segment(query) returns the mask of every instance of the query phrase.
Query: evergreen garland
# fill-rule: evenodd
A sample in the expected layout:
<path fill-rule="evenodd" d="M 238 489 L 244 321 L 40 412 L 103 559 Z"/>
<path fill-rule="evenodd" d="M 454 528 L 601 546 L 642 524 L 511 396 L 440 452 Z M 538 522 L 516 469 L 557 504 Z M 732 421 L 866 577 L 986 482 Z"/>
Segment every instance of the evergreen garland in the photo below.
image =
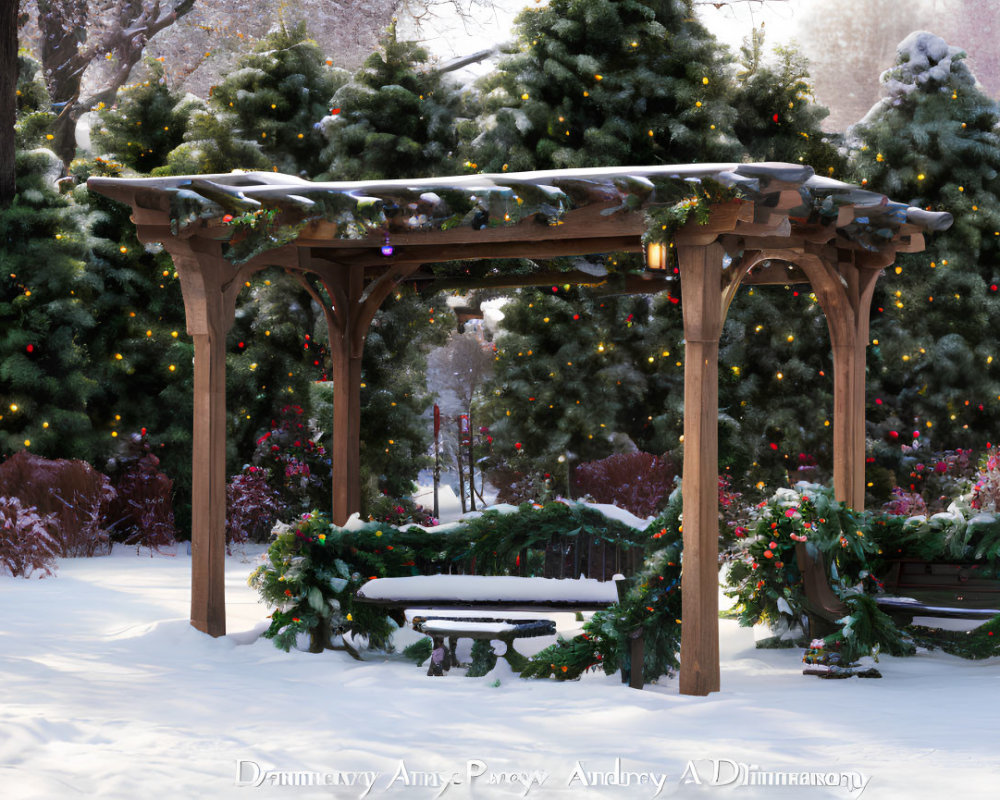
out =
<path fill-rule="evenodd" d="M 670 675 L 677 668 L 681 631 L 681 600 L 680 583 L 681 565 L 680 510 L 682 499 L 680 489 L 674 489 L 665 513 L 645 530 L 650 546 L 656 548 L 640 572 L 631 579 L 623 601 L 597 613 L 584 624 L 584 632 L 568 640 L 561 637 L 556 643 L 538 653 L 521 672 L 521 677 L 573 680 L 585 672 L 602 668 L 608 675 L 626 666 L 630 669 L 642 668 L 643 683 L 652 683 L 664 675 Z M 631 638 L 640 632 L 644 639 L 644 660 L 641 667 L 630 664 Z M 661 547 L 661 538 L 671 542 Z"/>
<path fill-rule="evenodd" d="M 915 643 L 920 646 L 932 649 L 938 648 L 953 655 L 968 659 L 977 660 L 1000 656 L 1000 614 L 970 631 L 952 631 L 913 626 L 911 629 Z"/>
<path fill-rule="evenodd" d="M 414 661 L 418 666 L 426 662 L 431 655 L 433 647 L 433 643 L 431 637 L 423 637 L 423 638 L 409 645 L 402 651 L 402 655 L 406 658 Z"/>
<path fill-rule="evenodd" d="M 638 546 L 644 541 L 655 541 L 667 534 L 636 531 L 585 506 L 554 503 L 540 509 L 527 504 L 511 514 L 491 511 L 443 532 L 412 526 L 401 528 L 372 521 L 352 530 L 334 527 L 326 516 L 314 512 L 304 516 L 291 526 L 278 525 L 265 561 L 247 580 L 274 610 L 266 637 L 274 639 L 276 646 L 288 650 L 300 634 L 309 634 L 314 652 L 332 646 L 332 636 L 345 634 L 366 637 L 371 647 L 388 647 L 394 625 L 387 610 L 354 601 L 355 592 L 372 578 L 445 573 L 475 562 L 477 574 L 517 574 L 520 551 L 547 542 L 559 534 L 588 535 L 613 545 Z M 524 657 L 512 649 L 507 660 L 520 666 Z M 645 590 L 636 594 L 634 603 L 649 601 Z M 623 619 L 630 625 L 639 617 L 631 611 Z M 656 589 L 663 582 L 652 576 L 648 582 Z M 675 504 L 679 508 L 679 494 L 675 492 Z M 676 561 L 668 569 L 680 568 Z"/>
<path fill-rule="evenodd" d="M 757 506 L 757 519 L 752 529 L 738 528 L 736 534 L 741 540 L 739 557 L 731 563 L 726 583 L 733 588 L 726 594 L 734 599 L 740 625 L 750 626 L 765 622 L 780 628 L 782 620 L 793 628 L 806 612 L 805 595 L 795 553 L 797 544 L 808 542 L 819 550 L 840 586 L 851 587 L 870 576 L 868 558 L 878 550 L 878 545 L 864 529 L 869 526 L 849 509 L 834 499 L 832 489 L 817 485 L 801 485 L 795 489 L 783 489 Z"/>
<path fill-rule="evenodd" d="M 915 651 L 913 641 L 909 635 L 899 630 L 891 618 L 877 607 L 875 599 L 870 595 L 859 593 L 845 595 L 844 600 L 851 612 L 841 621 L 842 628 L 824 639 L 825 645 L 839 647 L 843 660 L 847 663 L 851 663 L 862 657 L 873 655 L 877 658 L 878 654 L 883 651 L 895 656 L 912 655 Z"/>

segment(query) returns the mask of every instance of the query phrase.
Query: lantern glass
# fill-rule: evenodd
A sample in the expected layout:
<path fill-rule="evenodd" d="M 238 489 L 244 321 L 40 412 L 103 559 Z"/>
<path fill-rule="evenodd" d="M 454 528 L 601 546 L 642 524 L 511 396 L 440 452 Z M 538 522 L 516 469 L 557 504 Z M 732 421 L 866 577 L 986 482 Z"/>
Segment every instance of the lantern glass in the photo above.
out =
<path fill-rule="evenodd" d="M 666 270 L 667 266 L 667 247 L 664 243 L 652 242 L 647 245 L 646 258 L 647 268 L 653 270 Z"/>

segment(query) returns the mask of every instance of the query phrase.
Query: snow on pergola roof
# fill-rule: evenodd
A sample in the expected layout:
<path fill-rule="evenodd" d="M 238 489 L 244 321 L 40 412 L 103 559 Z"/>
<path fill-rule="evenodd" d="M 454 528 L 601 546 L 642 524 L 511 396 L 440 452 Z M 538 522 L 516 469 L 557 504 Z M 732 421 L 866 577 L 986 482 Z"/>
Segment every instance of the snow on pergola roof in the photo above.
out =
<path fill-rule="evenodd" d="M 168 227 L 171 236 L 199 236 L 228 242 L 225 255 L 233 264 L 244 263 L 290 243 L 346 249 L 381 248 L 388 236 L 393 245 L 434 245 L 435 261 L 489 256 L 460 247 L 452 253 L 440 246 L 535 239 L 554 240 L 642 234 L 648 226 L 641 211 L 670 206 L 691 196 L 696 187 L 723 187 L 750 205 L 726 233 L 788 236 L 794 230 L 813 242 L 822 241 L 871 252 L 893 244 L 895 250 L 911 250 L 911 236 L 950 227 L 952 215 L 916 208 L 854 185 L 815 175 L 810 166 L 776 163 L 721 163 L 580 169 L 347 182 L 314 182 L 283 174 L 261 172 L 132 179 L 91 178 L 88 187 L 137 207 L 136 224 Z M 564 224 L 584 217 L 589 233 Z M 167 236 L 167 231 L 148 230 L 144 238 Z M 607 252 L 616 249 L 608 245 L 588 252 Z M 922 243 L 912 242 L 912 250 L 922 249 Z"/>

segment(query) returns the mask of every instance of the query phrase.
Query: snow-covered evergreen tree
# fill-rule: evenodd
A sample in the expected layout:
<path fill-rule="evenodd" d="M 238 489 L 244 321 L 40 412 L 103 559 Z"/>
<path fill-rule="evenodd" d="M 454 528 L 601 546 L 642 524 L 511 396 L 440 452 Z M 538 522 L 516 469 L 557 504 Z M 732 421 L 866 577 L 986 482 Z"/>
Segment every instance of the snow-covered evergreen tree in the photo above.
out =
<path fill-rule="evenodd" d="M 0 210 L 0 432 L 0 456 L 8 456 L 23 448 L 47 457 L 92 458 L 96 441 L 87 406 L 99 387 L 88 369 L 86 338 L 96 325 L 93 309 L 93 287 L 84 268 L 89 245 L 84 217 L 54 186 L 62 164 L 51 150 L 37 149 L 17 153 L 17 191 L 10 206 Z"/>
<path fill-rule="evenodd" d="M 394 22 L 382 40 L 381 49 L 371 55 L 351 81 L 342 87 L 333 98 L 330 114 L 323 119 L 321 127 L 327 143 L 321 155 L 325 178 L 331 180 L 350 180 L 415 177 L 456 174 L 461 171 L 461 148 L 474 131 L 469 97 L 430 66 L 428 52 L 409 41 L 398 41 Z"/>
<path fill-rule="evenodd" d="M 839 154 L 833 137 L 822 130 L 821 123 L 830 112 L 815 101 L 809 81 L 808 65 L 803 55 L 793 48 L 776 47 L 771 58 L 765 53 L 763 28 L 758 28 L 745 40 L 741 50 L 741 66 L 733 99 L 733 107 L 735 111 L 734 132 L 750 161 L 778 161 L 803 163 L 813 167 L 818 174 L 843 176 L 844 159 Z"/>
<path fill-rule="evenodd" d="M 97 123 L 91 130 L 91 142 L 98 153 L 111 154 L 124 165 L 139 172 L 148 173 L 165 163 L 168 154 L 182 142 L 191 114 L 202 105 L 196 98 L 174 91 L 167 85 L 162 63 L 152 60 L 146 63 L 146 80 L 119 89 L 115 105 L 110 108 L 101 107 L 97 114 Z"/>
<path fill-rule="evenodd" d="M 304 24 L 290 28 L 282 27 L 265 38 L 256 49 L 239 59 L 236 66 L 212 91 L 207 108 L 194 113 L 183 143 L 171 152 L 168 161 L 171 173 L 224 172 L 239 168 L 255 168 L 313 177 L 321 170 L 319 155 L 324 143 L 317 124 L 330 110 L 330 99 L 348 77 L 344 71 L 333 68 L 314 42 L 308 39 Z"/>
<path fill-rule="evenodd" d="M 953 228 L 929 238 L 926 252 L 901 256 L 880 282 L 874 305 L 869 363 L 872 432 L 891 445 L 931 440 L 939 447 L 985 446 L 986 441 L 996 441 L 1000 403 L 1000 356 L 991 333 L 1000 325 L 1000 141 L 997 131 L 1000 114 L 996 102 L 982 93 L 965 62 L 962 51 L 929 32 L 915 32 L 900 44 L 895 65 L 881 76 L 885 96 L 854 129 L 856 181 L 918 207 L 953 213 Z"/>

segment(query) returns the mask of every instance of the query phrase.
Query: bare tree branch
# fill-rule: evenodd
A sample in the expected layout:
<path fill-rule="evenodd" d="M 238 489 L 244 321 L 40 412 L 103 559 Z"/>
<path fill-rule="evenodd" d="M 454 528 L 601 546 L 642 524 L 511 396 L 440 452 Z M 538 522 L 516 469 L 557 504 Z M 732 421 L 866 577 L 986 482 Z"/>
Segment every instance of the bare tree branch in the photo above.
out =
<path fill-rule="evenodd" d="M 164 11 L 157 0 L 120 0 L 89 5 L 87 0 L 37 0 L 38 24 L 41 36 L 41 61 L 52 101 L 58 113 L 55 134 L 54 149 L 64 162 L 70 161 L 75 153 L 75 127 L 79 116 L 99 101 L 109 101 L 127 80 L 133 68 L 139 61 L 150 39 L 191 11 L 196 0 L 183 0 Z M 101 58 L 115 62 L 115 69 L 105 80 L 100 91 L 82 101 L 81 96 L 84 75 L 89 67 Z"/>

